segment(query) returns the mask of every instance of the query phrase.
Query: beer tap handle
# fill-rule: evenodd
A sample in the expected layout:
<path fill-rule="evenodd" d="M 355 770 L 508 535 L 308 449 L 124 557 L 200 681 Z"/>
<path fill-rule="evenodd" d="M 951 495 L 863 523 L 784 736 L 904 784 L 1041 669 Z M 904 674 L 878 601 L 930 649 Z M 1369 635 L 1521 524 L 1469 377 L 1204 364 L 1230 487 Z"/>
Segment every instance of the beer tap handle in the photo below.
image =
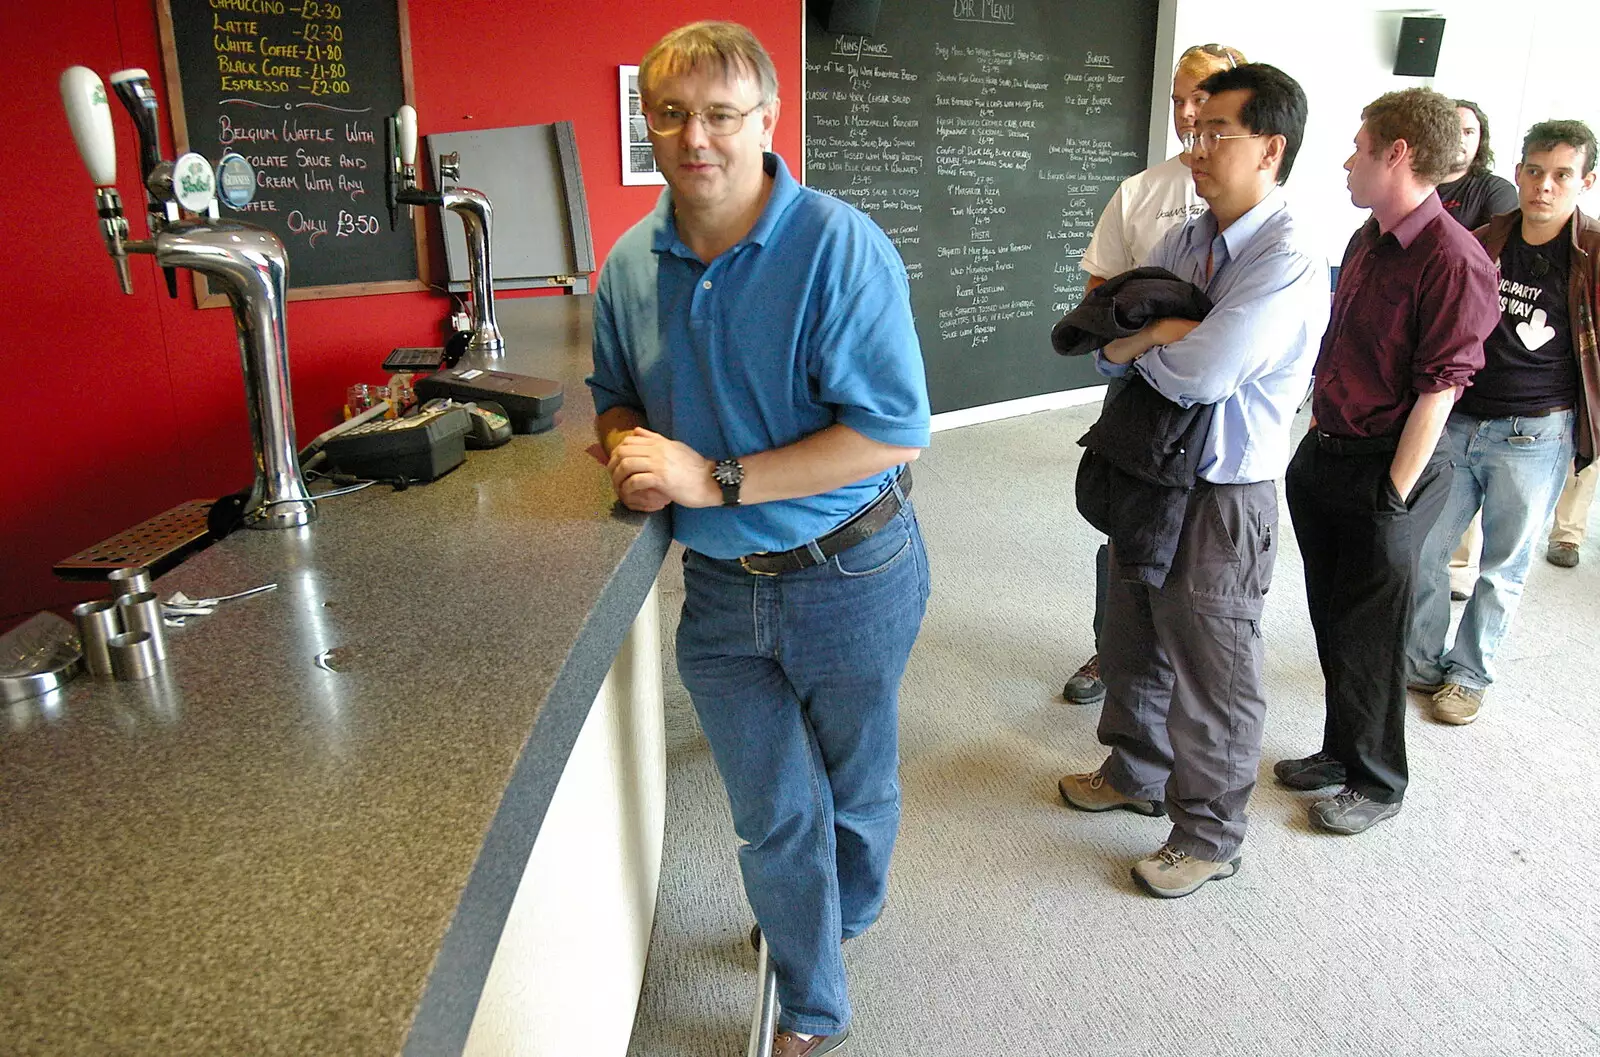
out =
<path fill-rule="evenodd" d="M 130 68 L 112 73 L 110 79 L 113 88 L 134 122 L 140 146 L 141 172 L 147 195 L 147 209 L 152 238 L 159 228 L 178 219 L 175 206 L 158 199 L 151 185 L 151 176 L 164 162 L 161 153 L 158 128 L 159 103 L 147 71 L 141 68 Z M 169 296 L 176 299 L 178 287 L 176 273 L 173 268 L 164 268 L 164 275 Z"/>
<path fill-rule="evenodd" d="M 396 116 L 398 128 L 398 145 L 403 177 L 407 188 L 416 186 L 415 165 L 417 146 L 417 117 L 415 109 L 408 104 L 403 104 L 398 110 Z"/>
<path fill-rule="evenodd" d="M 124 293 L 132 294 L 132 282 L 124 244 L 127 233 L 127 224 L 116 187 L 116 149 L 110 107 L 103 83 L 91 69 L 75 65 L 64 71 L 60 78 L 59 87 L 72 134 L 80 154 L 97 189 L 97 200 L 103 235 L 118 272 L 118 277 Z"/>

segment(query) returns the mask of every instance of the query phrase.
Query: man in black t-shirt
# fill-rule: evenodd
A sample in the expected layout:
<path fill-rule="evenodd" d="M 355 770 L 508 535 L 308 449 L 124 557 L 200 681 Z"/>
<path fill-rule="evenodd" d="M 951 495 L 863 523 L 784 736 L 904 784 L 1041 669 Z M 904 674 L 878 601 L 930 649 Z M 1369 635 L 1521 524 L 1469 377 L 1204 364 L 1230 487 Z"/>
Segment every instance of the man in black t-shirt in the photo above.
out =
<path fill-rule="evenodd" d="M 1446 212 L 1470 231 L 1484 225 L 1491 216 L 1517 209 L 1519 193 L 1514 185 L 1490 171 L 1494 158 L 1490 143 L 1487 118 L 1475 102 L 1458 98 L 1455 102 L 1460 121 L 1463 150 L 1460 166 L 1438 186 L 1437 191 Z"/>
<path fill-rule="evenodd" d="M 1485 690 L 1493 679 L 1493 657 L 1514 617 L 1533 550 L 1564 483 L 1576 449 L 1580 465 L 1593 459 L 1600 437 L 1588 397 L 1600 393 L 1600 363 L 1594 330 L 1595 256 L 1600 249 L 1600 226 L 1577 211 L 1577 199 L 1594 184 L 1597 141 L 1581 121 L 1556 121 L 1537 124 L 1528 133 L 1516 175 L 1520 209 L 1498 218 L 1474 232 L 1500 267 L 1501 320 L 1484 343 L 1485 364 L 1451 413 L 1446 430 L 1456 468 L 1447 505 L 1424 542 L 1420 567 L 1431 573 L 1418 579 L 1415 611 L 1407 653 L 1408 685 L 1432 696 L 1432 716 L 1443 723 L 1466 724 L 1476 719 Z M 1483 512 L 1483 546 L 1479 576 L 1452 644 L 1446 649 L 1449 609 L 1446 555 L 1478 510 Z"/>

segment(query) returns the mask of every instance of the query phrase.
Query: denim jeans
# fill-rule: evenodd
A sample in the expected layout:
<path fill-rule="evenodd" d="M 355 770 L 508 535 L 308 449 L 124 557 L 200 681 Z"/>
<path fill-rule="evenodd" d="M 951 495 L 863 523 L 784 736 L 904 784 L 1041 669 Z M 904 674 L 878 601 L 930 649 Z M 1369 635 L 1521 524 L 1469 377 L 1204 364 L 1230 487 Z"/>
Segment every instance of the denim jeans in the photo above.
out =
<path fill-rule="evenodd" d="M 846 1027 L 851 1017 L 840 942 L 867 929 L 881 912 L 900 811 L 898 771 L 898 689 L 929 596 L 929 565 L 910 503 L 884 529 L 819 566 L 775 576 L 751 574 L 734 561 L 713 559 L 692 551 L 685 554 L 685 599 L 677 639 L 677 662 L 726 788 L 737 836 L 744 887 L 776 967 L 782 1029 L 832 1035 Z"/>
<path fill-rule="evenodd" d="M 1515 615 L 1534 548 L 1541 539 L 1572 462 L 1573 411 L 1540 416 L 1479 419 L 1459 412 L 1451 413 L 1446 431 L 1456 469 L 1445 509 L 1424 543 L 1414 616 L 1408 643 L 1408 681 L 1430 684 L 1449 681 L 1480 691 L 1494 681 L 1493 658 Z M 1448 559 L 1455 542 L 1481 506 L 1483 541 L 1479 577 L 1467 603 L 1453 643 L 1446 651 L 1449 616 Z"/>

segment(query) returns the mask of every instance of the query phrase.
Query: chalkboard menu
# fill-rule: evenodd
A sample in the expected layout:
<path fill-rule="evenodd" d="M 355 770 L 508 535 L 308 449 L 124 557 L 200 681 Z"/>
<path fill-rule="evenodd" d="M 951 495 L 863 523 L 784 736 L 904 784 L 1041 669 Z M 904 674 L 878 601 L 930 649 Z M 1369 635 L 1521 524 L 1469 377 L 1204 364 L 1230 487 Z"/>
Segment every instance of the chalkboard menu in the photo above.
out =
<path fill-rule="evenodd" d="M 289 257 L 289 288 L 300 296 L 331 296 L 419 288 L 417 231 L 409 221 L 389 230 L 384 181 L 388 162 L 384 122 L 407 100 L 401 0 L 161 0 L 159 9 L 167 66 L 168 103 L 179 149 L 196 151 L 214 163 L 227 151 L 240 153 L 256 170 L 256 200 L 238 209 L 222 204 L 221 213 L 271 229 L 283 240 Z"/>
<path fill-rule="evenodd" d="M 845 199 L 870 215 L 894 241 L 906 264 L 935 413 L 1101 383 L 1089 361 L 1055 356 L 1048 341 L 1051 325 L 1083 296 L 1084 276 L 1078 265 L 1100 213 L 1122 179 L 1145 168 L 1159 0 L 885 0 L 872 37 L 826 33 L 826 4 L 810 0 L 807 13 L 805 69 L 806 184 Z"/>

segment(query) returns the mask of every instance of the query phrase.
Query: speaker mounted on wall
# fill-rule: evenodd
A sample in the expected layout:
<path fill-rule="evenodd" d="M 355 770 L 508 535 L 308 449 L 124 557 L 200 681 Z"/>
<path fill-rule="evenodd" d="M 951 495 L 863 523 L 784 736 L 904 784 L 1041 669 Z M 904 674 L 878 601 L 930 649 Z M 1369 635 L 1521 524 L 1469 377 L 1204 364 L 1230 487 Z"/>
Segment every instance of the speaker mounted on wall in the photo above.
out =
<path fill-rule="evenodd" d="M 881 0 L 833 0 L 829 6 L 825 24 L 826 32 L 833 34 L 871 36 L 875 34 L 881 8 Z"/>
<path fill-rule="evenodd" d="M 1398 76 L 1431 77 L 1435 75 L 1446 20 L 1441 17 L 1403 17 L 1393 73 Z"/>

